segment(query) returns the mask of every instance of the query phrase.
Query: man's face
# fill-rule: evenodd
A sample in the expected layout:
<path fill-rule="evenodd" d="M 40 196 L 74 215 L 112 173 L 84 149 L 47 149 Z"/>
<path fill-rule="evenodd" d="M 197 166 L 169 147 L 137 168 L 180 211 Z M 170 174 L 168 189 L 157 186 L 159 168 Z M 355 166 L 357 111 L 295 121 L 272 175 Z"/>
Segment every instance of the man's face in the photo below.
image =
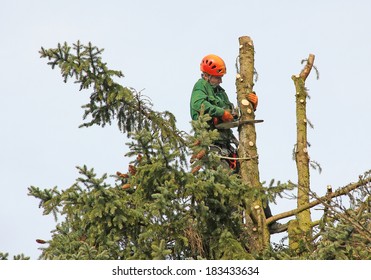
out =
<path fill-rule="evenodd" d="M 210 76 L 209 79 L 209 83 L 213 86 L 218 86 L 221 82 L 222 84 L 222 76 Z"/>

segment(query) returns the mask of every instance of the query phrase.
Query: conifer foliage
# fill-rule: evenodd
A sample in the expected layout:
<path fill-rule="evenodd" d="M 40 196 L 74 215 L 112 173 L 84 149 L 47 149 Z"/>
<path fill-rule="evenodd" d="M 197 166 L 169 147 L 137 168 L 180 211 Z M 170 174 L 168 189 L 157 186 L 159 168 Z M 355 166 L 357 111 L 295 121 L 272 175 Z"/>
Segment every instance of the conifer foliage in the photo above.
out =
<path fill-rule="evenodd" d="M 72 48 L 65 44 L 55 49 L 41 49 L 41 57 L 48 59 L 52 68 L 59 66 L 65 82 L 72 77 L 80 86 L 80 90 L 91 90 L 90 102 L 82 107 L 85 109 L 84 118 L 90 117 L 90 121 L 81 125 L 86 126 L 111 124 L 115 119 L 120 130 L 127 134 L 129 151 L 126 156 L 132 159 L 127 170 L 120 170 L 110 176 L 105 174 L 99 178 L 92 168 L 77 166 L 80 176 L 72 186 L 60 192 L 57 187 L 43 190 L 34 186 L 29 187 L 29 195 L 38 198 L 45 215 L 53 214 L 58 222 L 51 238 L 42 249 L 41 259 L 231 259 L 252 258 L 245 245 L 248 236 L 242 222 L 241 197 L 248 196 L 236 175 L 229 174 L 218 164 L 219 158 L 207 152 L 209 145 L 218 135 L 217 131 L 207 131 L 210 116 L 204 115 L 197 121 L 193 122 L 194 137 L 177 130 L 175 123 L 175 117 L 169 112 L 160 113 L 152 110 L 150 102 L 135 90 L 121 86 L 113 80 L 122 77 L 122 72 L 109 70 L 101 60 L 102 51 L 90 44 L 86 46 L 77 42 Z M 196 155 L 192 159 L 192 166 L 188 166 L 187 159 L 189 153 Z M 112 176 L 114 183 L 108 183 Z"/>
<path fill-rule="evenodd" d="M 183 142 L 182 138 L 175 126 L 175 120 L 174 115 L 167 111 L 159 113 L 151 109 L 151 102 L 146 98 L 132 88 L 124 87 L 115 81 L 115 78 L 120 78 L 124 76 L 121 71 L 112 70 L 107 68 L 106 63 L 102 62 L 101 55 L 104 50 L 96 47 L 91 44 L 83 45 L 79 41 L 71 47 L 67 43 L 59 44 L 57 48 L 48 50 L 41 48 L 40 54 L 42 58 L 46 58 L 49 60 L 48 64 L 54 69 L 57 65 L 60 69 L 64 82 L 67 82 L 71 77 L 75 80 L 74 82 L 80 85 L 80 90 L 92 90 L 90 97 L 90 102 L 82 106 L 85 110 L 83 119 L 91 118 L 80 126 L 86 127 L 96 125 L 104 126 L 112 123 L 113 119 L 117 121 L 118 127 L 122 132 L 127 133 L 143 129 L 156 131 L 160 132 L 159 136 L 170 140 L 178 144 Z"/>
<path fill-rule="evenodd" d="M 89 102 L 83 106 L 84 111 L 82 127 L 111 125 L 115 121 L 120 131 L 126 134 L 128 141 L 128 151 L 126 155 L 130 162 L 126 170 L 114 170 L 111 175 L 104 174 L 98 177 L 93 168 L 77 167 L 79 176 L 71 186 L 61 190 L 57 187 L 44 189 L 34 186 L 29 187 L 29 195 L 38 199 L 44 215 L 53 215 L 57 223 L 50 240 L 39 239 L 35 241 L 42 246 L 40 259 L 86 260 L 123 259 L 301 259 L 371 259 L 370 196 L 371 172 L 366 172 L 359 182 L 345 189 L 353 190 L 348 195 L 352 202 L 350 207 L 345 207 L 340 203 L 318 197 L 318 204 L 325 206 L 323 218 L 317 223 L 318 229 L 309 250 L 301 250 L 306 254 L 298 254 L 283 245 L 273 246 L 264 251 L 254 252 L 249 246 L 256 230 L 246 223 L 246 208 L 255 201 L 271 202 L 284 191 L 292 189 L 292 183 L 273 186 L 273 180 L 269 187 L 253 188 L 244 184 L 238 174 L 233 174 L 220 165 L 220 158 L 209 149 L 210 144 L 218 137 L 218 131 L 209 129 L 210 116 L 202 113 L 198 120 L 192 122 L 193 134 L 189 135 L 177 129 L 175 116 L 170 112 L 155 112 L 148 98 L 131 88 L 122 86 L 116 81 L 123 77 L 122 71 L 110 70 L 101 58 L 103 50 L 90 44 L 84 45 L 78 42 L 71 47 L 65 42 L 54 49 L 40 49 L 41 58 L 47 58 L 52 68 L 59 67 L 64 81 L 71 79 L 80 86 L 80 91 L 90 92 Z M 275 220 L 296 214 L 290 212 L 278 214 Z M 8 259 L 8 254 L 0 253 L 0 259 Z M 22 254 L 13 258 L 28 259 Z"/>

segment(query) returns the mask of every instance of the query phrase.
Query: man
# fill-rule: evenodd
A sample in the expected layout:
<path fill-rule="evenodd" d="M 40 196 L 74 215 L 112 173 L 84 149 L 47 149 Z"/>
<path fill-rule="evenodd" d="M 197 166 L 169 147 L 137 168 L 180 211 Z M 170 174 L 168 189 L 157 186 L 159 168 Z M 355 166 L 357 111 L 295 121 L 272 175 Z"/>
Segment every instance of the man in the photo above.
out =
<path fill-rule="evenodd" d="M 202 106 L 205 114 L 209 114 L 212 118 L 212 122 L 210 124 L 210 128 L 213 130 L 218 123 L 227 122 L 231 122 L 237 117 L 234 113 L 234 106 L 230 101 L 224 89 L 220 86 L 223 77 L 226 73 L 226 67 L 223 59 L 216 55 L 211 54 L 204 57 L 200 63 L 201 77 L 196 83 L 193 88 L 190 103 L 190 112 L 192 120 L 198 120 Z M 219 138 L 209 150 L 215 151 L 226 158 L 237 158 L 237 150 L 238 142 L 231 129 L 223 129 L 219 131 Z M 220 162 L 226 167 L 232 169 L 238 174 L 238 161 L 229 159 L 223 160 Z M 271 233 L 281 232 L 285 230 L 286 227 L 274 221 L 269 227 Z M 252 104 L 255 111 L 258 104 L 258 96 L 254 93 L 250 93 L 247 98 Z M 272 216 L 269 205 L 264 210 L 266 218 L 268 218 Z M 235 144 L 236 148 L 231 145 L 231 144 Z"/>
<path fill-rule="evenodd" d="M 203 106 L 205 114 L 209 114 L 212 118 L 212 121 L 209 128 L 214 129 L 216 124 L 220 123 L 233 121 L 237 116 L 234 111 L 234 106 L 230 101 L 224 89 L 220 86 L 223 77 L 226 73 L 226 67 L 223 59 L 216 55 L 211 54 L 204 57 L 200 63 L 201 77 L 194 86 L 191 97 L 190 106 L 190 113 L 193 120 L 197 120 L 202 106 Z M 218 131 L 220 136 L 211 148 L 211 150 L 217 151 L 220 155 L 227 157 L 237 157 L 237 149 L 230 144 L 234 143 L 237 147 L 238 143 L 231 129 L 223 129 Z M 223 165 L 226 165 L 238 172 L 238 162 L 235 160 L 226 159 L 221 161 Z M 258 97 L 253 93 L 248 94 L 248 99 L 253 105 L 254 109 L 256 109 L 258 102 Z"/>

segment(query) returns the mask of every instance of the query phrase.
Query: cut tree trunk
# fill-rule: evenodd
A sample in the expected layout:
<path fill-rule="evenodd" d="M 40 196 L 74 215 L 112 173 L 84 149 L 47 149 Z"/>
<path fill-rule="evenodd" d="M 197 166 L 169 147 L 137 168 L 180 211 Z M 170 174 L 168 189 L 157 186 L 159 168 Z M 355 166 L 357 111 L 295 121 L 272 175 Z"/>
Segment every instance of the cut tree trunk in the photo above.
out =
<path fill-rule="evenodd" d="M 314 55 L 310 54 L 306 65 L 299 75 L 293 75 L 292 80 L 294 81 L 296 92 L 296 107 L 297 129 L 297 140 L 295 154 L 298 178 L 298 188 L 297 209 L 309 203 L 310 184 L 309 161 L 308 148 L 307 131 L 306 101 L 308 96 L 305 85 L 305 81 L 309 74 L 312 68 L 314 60 Z M 300 245 L 299 243 L 304 243 L 305 247 L 308 246 L 312 239 L 312 226 L 310 209 L 303 210 L 296 215 L 297 219 L 295 222 L 290 223 L 289 228 L 289 240 L 290 248 L 296 250 Z"/>
<path fill-rule="evenodd" d="M 252 105 L 247 99 L 247 95 L 253 91 L 254 81 L 254 44 L 250 37 L 244 36 L 239 38 L 239 63 L 240 67 L 239 72 L 236 77 L 237 99 L 240 112 L 240 121 L 255 120 L 255 114 Z M 247 188 L 262 189 L 259 176 L 258 161 L 258 155 L 256 139 L 256 132 L 254 124 L 246 124 L 239 127 L 239 143 L 238 152 L 240 160 L 240 172 L 241 178 Z M 251 239 L 250 244 L 248 244 L 250 251 L 260 252 L 269 245 L 270 238 L 263 210 L 261 199 L 257 199 L 252 202 L 245 204 L 246 210 L 246 225 L 248 228 Z"/>

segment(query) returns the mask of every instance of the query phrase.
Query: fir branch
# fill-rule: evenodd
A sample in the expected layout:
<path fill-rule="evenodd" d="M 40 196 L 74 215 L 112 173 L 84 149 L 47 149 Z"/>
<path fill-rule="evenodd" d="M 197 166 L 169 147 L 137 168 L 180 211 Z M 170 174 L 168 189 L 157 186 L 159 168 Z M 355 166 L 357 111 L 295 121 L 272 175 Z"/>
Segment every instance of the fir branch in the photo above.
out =
<path fill-rule="evenodd" d="M 154 130 L 159 130 L 161 137 L 176 144 L 178 148 L 185 152 L 183 136 L 181 132 L 176 128 L 174 115 L 167 111 L 162 113 L 154 111 L 151 103 L 148 98 L 137 92 L 133 88 L 124 87 L 113 80 L 116 78 L 120 78 L 124 76 L 121 71 L 111 70 L 107 68 L 106 63 L 102 62 L 101 56 L 104 50 L 93 46 L 89 41 L 88 45 L 83 45 L 78 41 L 72 48 L 65 43 L 54 49 L 45 49 L 42 47 L 40 51 L 41 58 L 47 58 L 53 70 L 55 66 L 59 66 L 65 83 L 71 77 L 75 77 L 75 83 L 80 84 L 80 91 L 84 89 L 91 89 L 90 102 L 82 106 L 84 110 L 83 119 L 90 118 L 90 121 L 85 122 L 79 127 L 89 127 L 93 125 L 103 126 L 110 125 L 115 118 L 121 132 L 129 134 L 131 132 L 143 129 Z"/>

